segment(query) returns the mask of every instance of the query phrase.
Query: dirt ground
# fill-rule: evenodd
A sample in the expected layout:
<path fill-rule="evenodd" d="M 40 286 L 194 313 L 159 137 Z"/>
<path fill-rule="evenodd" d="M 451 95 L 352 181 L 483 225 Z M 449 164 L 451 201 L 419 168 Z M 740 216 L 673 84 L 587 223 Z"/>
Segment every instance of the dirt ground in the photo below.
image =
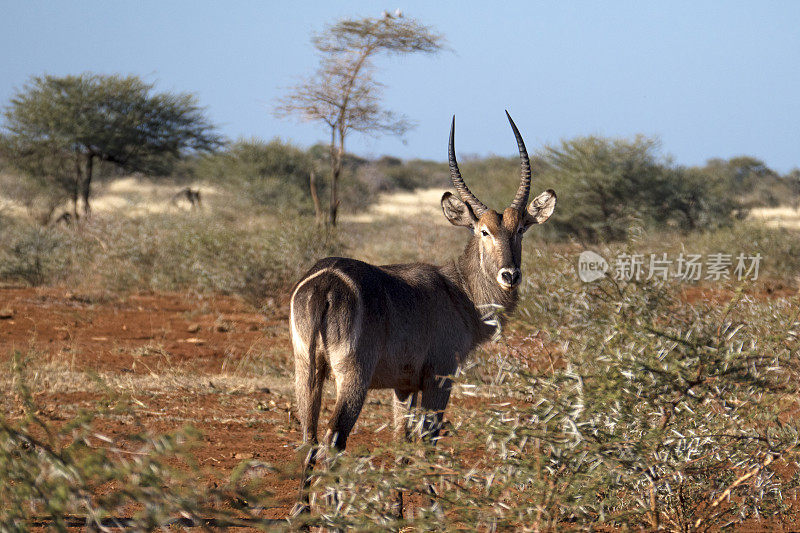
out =
<path fill-rule="evenodd" d="M 100 419 L 96 430 L 114 440 L 144 430 L 161 433 L 176 430 L 188 424 L 202 432 L 202 445 L 194 452 L 201 468 L 207 467 L 225 478 L 243 460 L 255 459 L 276 465 L 289 465 L 297 460 L 296 447 L 301 438 L 297 421 L 289 415 L 293 396 L 286 306 L 270 301 L 261 313 L 234 297 L 190 294 L 151 294 L 120 296 L 105 294 L 77 294 L 65 289 L 0 288 L 0 337 L 0 360 L 6 365 L 14 350 L 29 355 L 35 382 L 31 385 L 37 404 L 44 406 L 43 415 L 54 422 L 70 420 L 80 409 L 91 409 L 101 394 L 88 372 L 95 372 L 108 385 L 133 397 L 139 427 L 131 427 L 130 420 Z M 263 513 L 262 518 L 285 518 L 296 500 L 299 478 L 267 474 L 275 479 L 264 479 L 275 495 L 275 505 Z M 356 429 L 351 438 L 352 447 L 370 446 L 377 439 L 390 438 L 388 429 L 380 434 Z M 10 394 L 3 394 L 4 412 L 13 415 L 21 410 Z M 6 370 L 3 387 L 8 390 L 11 378 Z M 372 405 L 383 405 L 381 399 L 371 399 Z"/>
<path fill-rule="evenodd" d="M 128 418 L 99 418 L 96 430 L 124 448 L 126 436 L 143 430 L 162 434 L 190 425 L 202 432 L 202 443 L 193 451 L 200 467 L 210 474 L 199 483 L 223 482 L 242 461 L 253 459 L 280 466 L 298 464 L 299 424 L 291 415 L 293 397 L 291 350 L 287 326 L 288 310 L 287 302 L 270 299 L 260 311 L 232 296 L 189 293 L 169 293 L 118 295 L 99 291 L 95 293 L 77 293 L 64 288 L 0 287 L 0 364 L 7 364 L 15 350 L 28 355 L 35 401 L 43 407 L 41 415 L 55 423 L 70 421 L 81 409 L 90 409 L 103 396 L 91 374 L 95 373 L 108 386 L 133 398 L 135 423 Z M 389 395 L 371 394 L 347 449 L 364 452 L 391 438 L 391 429 L 386 427 L 391 411 Z M 263 482 L 274 494 L 274 504 L 262 511 L 261 518 L 284 519 L 294 504 L 299 481 L 298 473 L 287 475 L 266 472 Z M 534 339 L 521 340 L 512 336 L 504 345 L 519 357 L 529 358 L 532 365 L 559 365 L 558 357 Z M 693 288 L 682 295 L 685 300 L 727 301 L 731 295 Z M 0 401 L 6 416 L 16 417 L 22 410 L 12 394 L 5 393 Z M 764 291 L 761 297 L 774 298 L 794 289 L 778 286 Z M 12 376 L 7 370 L 0 377 L 4 390 L 10 391 Z M 456 397 L 454 401 L 465 407 L 477 398 Z M 331 391 L 327 392 L 323 421 L 329 416 Z"/>

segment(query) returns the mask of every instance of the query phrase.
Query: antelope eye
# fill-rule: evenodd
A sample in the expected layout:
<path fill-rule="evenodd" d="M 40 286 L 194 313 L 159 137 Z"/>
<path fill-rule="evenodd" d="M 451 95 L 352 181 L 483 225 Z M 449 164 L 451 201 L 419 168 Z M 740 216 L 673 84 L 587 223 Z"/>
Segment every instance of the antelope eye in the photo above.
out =
<path fill-rule="evenodd" d="M 523 228 L 521 226 L 519 229 L 518 227 L 517 233 L 520 235 L 522 235 L 524 232 Z"/>
<path fill-rule="evenodd" d="M 487 230 L 483 229 L 481 232 L 481 235 L 485 237 L 489 236 L 489 232 Z"/>

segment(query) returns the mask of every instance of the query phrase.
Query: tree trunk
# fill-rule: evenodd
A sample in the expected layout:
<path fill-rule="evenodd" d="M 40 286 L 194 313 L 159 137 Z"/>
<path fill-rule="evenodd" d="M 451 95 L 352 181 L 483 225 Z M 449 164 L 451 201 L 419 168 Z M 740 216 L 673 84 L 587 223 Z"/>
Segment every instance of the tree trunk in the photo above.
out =
<path fill-rule="evenodd" d="M 342 167 L 343 145 L 343 141 L 341 131 L 339 131 L 339 147 L 336 146 L 336 136 L 337 130 L 334 126 L 332 130 L 330 154 L 331 160 L 331 187 L 328 224 L 332 227 L 336 226 L 339 202 L 338 195 L 338 182 Z"/>
<path fill-rule="evenodd" d="M 695 231 L 697 224 L 693 212 L 693 205 L 689 204 L 686 208 L 685 213 L 687 218 L 688 226 L 689 231 Z"/>
<path fill-rule="evenodd" d="M 334 167 L 332 172 L 331 189 L 329 212 L 329 223 L 332 228 L 336 226 L 339 202 L 338 195 L 338 182 L 341 169 L 341 155 L 337 155 L 337 160 L 334 164 Z"/>
<path fill-rule="evenodd" d="M 82 180 L 82 173 L 80 157 L 79 155 L 76 155 L 75 162 L 75 176 L 74 183 L 72 189 L 73 216 L 76 221 L 79 219 L 78 208 L 79 193 Z"/>
<path fill-rule="evenodd" d="M 86 162 L 86 172 L 82 184 L 81 191 L 83 202 L 84 214 L 86 217 L 90 216 L 90 212 L 91 210 L 89 201 L 93 167 L 93 161 L 94 155 L 88 154 Z"/>
<path fill-rule="evenodd" d="M 315 171 L 312 169 L 310 172 L 309 181 L 310 191 L 312 198 L 314 206 L 315 212 L 315 224 L 318 226 L 322 225 L 323 220 L 323 216 L 322 209 L 317 189 L 315 178 Z"/>

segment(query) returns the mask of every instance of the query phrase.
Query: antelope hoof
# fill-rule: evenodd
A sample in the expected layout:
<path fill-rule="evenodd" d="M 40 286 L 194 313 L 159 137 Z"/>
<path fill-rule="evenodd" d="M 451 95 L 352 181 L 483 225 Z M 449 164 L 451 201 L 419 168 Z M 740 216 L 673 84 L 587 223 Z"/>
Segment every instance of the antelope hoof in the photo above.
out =
<path fill-rule="evenodd" d="M 394 506 L 395 514 L 398 519 L 402 520 L 404 517 L 404 500 L 403 491 L 398 491 Z"/>

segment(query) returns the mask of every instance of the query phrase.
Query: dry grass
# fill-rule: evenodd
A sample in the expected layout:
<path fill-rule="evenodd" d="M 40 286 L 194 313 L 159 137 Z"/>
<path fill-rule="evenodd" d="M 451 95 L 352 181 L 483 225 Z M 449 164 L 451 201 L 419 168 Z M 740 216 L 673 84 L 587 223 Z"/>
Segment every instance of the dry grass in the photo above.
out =
<path fill-rule="evenodd" d="M 236 393 L 254 393 L 266 387 L 282 395 L 291 395 L 293 390 L 293 381 L 282 376 L 245 376 L 227 373 L 201 374 L 182 371 L 169 371 L 147 374 L 142 374 L 111 372 L 90 372 L 78 370 L 64 370 L 64 364 L 56 361 L 52 363 L 31 366 L 32 378 L 29 384 L 32 389 L 45 391 L 49 394 L 76 393 L 97 394 L 109 389 L 122 393 L 141 393 L 156 394 L 179 391 L 186 394 L 197 394 L 210 392 L 231 394 Z M 0 378 L 0 386 L 5 390 L 12 390 L 15 378 L 5 373 Z"/>

